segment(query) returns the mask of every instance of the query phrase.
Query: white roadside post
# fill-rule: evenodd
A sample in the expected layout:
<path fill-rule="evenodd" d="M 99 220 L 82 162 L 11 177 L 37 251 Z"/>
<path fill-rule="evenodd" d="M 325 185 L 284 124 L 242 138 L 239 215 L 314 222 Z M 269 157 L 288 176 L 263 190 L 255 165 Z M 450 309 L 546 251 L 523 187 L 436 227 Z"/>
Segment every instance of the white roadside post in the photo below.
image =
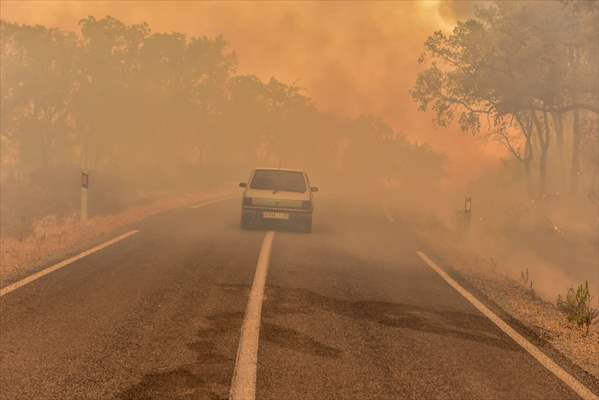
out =
<path fill-rule="evenodd" d="M 465 198 L 464 209 L 464 232 L 466 236 L 467 238 L 469 234 L 471 229 L 472 207 L 472 200 L 469 196 Z"/>
<path fill-rule="evenodd" d="M 87 219 L 88 211 L 88 196 L 89 176 L 87 171 L 83 168 L 81 175 L 81 212 L 80 210 L 81 221 L 85 221 Z"/>

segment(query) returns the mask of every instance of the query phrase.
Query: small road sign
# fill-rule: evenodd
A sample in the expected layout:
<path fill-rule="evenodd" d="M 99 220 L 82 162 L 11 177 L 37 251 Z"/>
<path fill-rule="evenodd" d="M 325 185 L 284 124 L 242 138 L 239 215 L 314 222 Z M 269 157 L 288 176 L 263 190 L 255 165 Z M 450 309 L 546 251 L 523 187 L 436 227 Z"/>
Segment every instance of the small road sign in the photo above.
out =
<path fill-rule="evenodd" d="M 471 208 L 472 202 L 471 197 L 466 197 L 465 200 L 464 209 L 465 213 L 469 213 L 471 212 Z"/>
<path fill-rule="evenodd" d="M 81 176 L 81 185 L 83 189 L 88 189 L 89 185 L 89 175 L 86 171 L 82 171 Z"/>

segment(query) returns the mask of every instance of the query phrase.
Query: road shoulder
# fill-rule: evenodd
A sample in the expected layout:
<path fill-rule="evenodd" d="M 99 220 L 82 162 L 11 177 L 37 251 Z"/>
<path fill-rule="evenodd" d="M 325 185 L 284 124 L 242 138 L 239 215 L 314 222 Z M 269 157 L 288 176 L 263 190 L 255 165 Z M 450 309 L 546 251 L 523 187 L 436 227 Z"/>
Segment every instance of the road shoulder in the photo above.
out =
<path fill-rule="evenodd" d="M 599 334 L 596 324 L 586 336 L 581 329 L 567 322 L 564 315 L 554 305 L 543 300 L 534 294 L 530 289 L 498 270 L 494 260 L 487 260 L 463 250 L 450 246 L 447 241 L 438 240 L 432 243 L 429 236 L 430 253 L 443 269 L 453 278 L 517 331 L 539 348 L 565 370 L 595 393 L 599 393 Z"/>
<path fill-rule="evenodd" d="M 91 218 L 84 222 L 72 218 L 57 222 L 56 225 L 44 231 L 20 240 L 12 238 L 0 238 L 0 287 L 5 287 L 26 277 L 63 260 L 74 256 L 134 228 L 136 224 L 146 219 L 178 208 L 185 207 L 202 202 L 208 202 L 232 195 L 231 190 L 225 190 L 221 189 L 161 200 L 149 205 L 133 208 L 117 214 Z"/>

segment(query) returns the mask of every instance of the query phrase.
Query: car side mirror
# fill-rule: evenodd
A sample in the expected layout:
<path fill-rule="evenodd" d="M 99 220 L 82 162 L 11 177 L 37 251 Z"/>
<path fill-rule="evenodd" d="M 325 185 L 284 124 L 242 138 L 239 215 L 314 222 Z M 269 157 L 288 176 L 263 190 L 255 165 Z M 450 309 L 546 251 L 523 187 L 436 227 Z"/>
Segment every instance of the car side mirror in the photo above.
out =
<path fill-rule="evenodd" d="M 311 187 L 311 192 L 318 192 L 319 190 L 319 188 L 317 187 Z"/>
<path fill-rule="evenodd" d="M 239 187 L 243 188 L 247 187 L 247 183 L 243 182 L 241 182 L 240 184 L 239 182 Z"/>

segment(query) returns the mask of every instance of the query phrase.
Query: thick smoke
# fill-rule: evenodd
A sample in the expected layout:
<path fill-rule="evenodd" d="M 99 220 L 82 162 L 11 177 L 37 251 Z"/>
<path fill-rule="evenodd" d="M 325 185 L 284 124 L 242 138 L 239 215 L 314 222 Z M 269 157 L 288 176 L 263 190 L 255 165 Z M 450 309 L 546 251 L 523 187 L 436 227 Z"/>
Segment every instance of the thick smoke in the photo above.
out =
<path fill-rule="evenodd" d="M 445 153 L 448 158 L 448 184 L 460 186 L 477 177 L 482 169 L 494 164 L 500 149 L 495 145 L 476 142 L 455 129 L 441 130 L 434 127 L 428 114 L 419 113 L 408 95 L 419 67 L 417 59 L 425 39 L 434 30 L 447 29 L 452 21 L 472 11 L 472 1 L 366 2 L 345 3 L 341 6 L 334 2 L 312 3 L 276 2 L 271 3 L 227 2 L 222 3 L 141 1 L 49 2 L 2 2 L 2 19 L 29 24 L 36 23 L 76 31 L 78 21 L 89 14 L 99 18 L 110 15 L 129 24 L 147 22 L 154 31 L 183 32 L 190 35 L 223 36 L 237 54 L 240 72 L 254 74 L 264 80 L 274 77 L 285 82 L 294 82 L 323 109 L 342 115 L 357 116 L 361 114 L 380 115 L 398 131 L 414 141 L 430 143 L 435 150 Z"/>

